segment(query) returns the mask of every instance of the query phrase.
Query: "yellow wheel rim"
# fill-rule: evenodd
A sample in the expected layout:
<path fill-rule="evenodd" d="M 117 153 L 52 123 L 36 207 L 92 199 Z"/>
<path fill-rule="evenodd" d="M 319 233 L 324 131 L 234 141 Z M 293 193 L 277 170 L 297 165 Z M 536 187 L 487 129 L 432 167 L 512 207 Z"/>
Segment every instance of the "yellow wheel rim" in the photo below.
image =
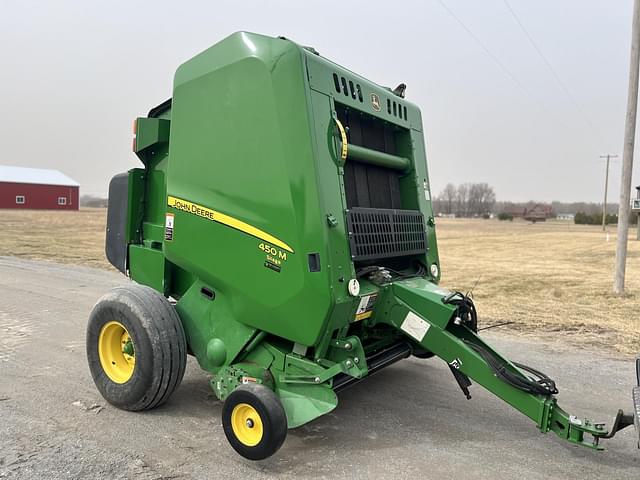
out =
<path fill-rule="evenodd" d="M 110 321 L 103 326 L 100 333 L 98 341 L 98 351 L 101 365 L 106 375 L 114 382 L 120 384 L 126 383 L 132 376 L 135 368 L 135 351 L 133 342 L 127 330 L 120 322 L 114 321 Z"/>
<path fill-rule="evenodd" d="M 263 426 L 261 418 L 255 408 L 248 404 L 241 403 L 235 406 L 231 414 L 231 424 L 233 432 L 236 437 L 243 445 L 251 447 L 257 445 L 261 440 L 263 436 Z"/>

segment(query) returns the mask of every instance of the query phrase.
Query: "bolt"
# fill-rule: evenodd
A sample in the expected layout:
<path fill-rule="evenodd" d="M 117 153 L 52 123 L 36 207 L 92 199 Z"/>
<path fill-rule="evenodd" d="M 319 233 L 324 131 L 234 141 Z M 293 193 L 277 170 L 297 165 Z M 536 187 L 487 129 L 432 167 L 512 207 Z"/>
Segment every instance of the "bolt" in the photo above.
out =
<path fill-rule="evenodd" d="M 348 368 L 352 367 L 353 363 L 349 360 L 348 359 L 345 363 L 346 367 Z"/>
<path fill-rule="evenodd" d="M 315 383 L 320 383 L 321 381 L 320 377 L 315 377 L 314 380 Z"/>
<path fill-rule="evenodd" d="M 357 364 L 359 363 L 359 358 L 357 357 L 354 358 L 354 363 Z"/>
<path fill-rule="evenodd" d="M 345 342 L 344 348 L 348 350 L 350 350 L 352 347 L 351 343 L 347 342 L 346 344 Z"/>
<path fill-rule="evenodd" d="M 253 428 L 254 424 L 253 420 L 251 419 L 247 419 L 246 424 L 248 428 Z"/>

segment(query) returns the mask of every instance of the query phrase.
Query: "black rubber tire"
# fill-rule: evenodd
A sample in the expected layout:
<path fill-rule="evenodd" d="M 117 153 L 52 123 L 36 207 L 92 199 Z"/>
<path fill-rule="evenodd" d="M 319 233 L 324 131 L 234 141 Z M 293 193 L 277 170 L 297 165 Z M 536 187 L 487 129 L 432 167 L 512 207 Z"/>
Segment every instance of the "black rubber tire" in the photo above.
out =
<path fill-rule="evenodd" d="M 137 411 L 155 408 L 165 402 L 180 384 L 185 372 L 187 344 L 182 324 L 176 310 L 162 294 L 149 287 L 135 284 L 114 288 L 98 301 L 90 314 L 86 336 L 86 347 L 89 366 L 95 385 L 105 399 L 113 405 L 124 410 Z M 111 380 L 103 370 L 98 353 L 98 342 L 100 333 L 104 325 L 113 320 L 120 322 L 128 331 L 135 348 L 135 364 L 131 378 L 124 383 L 119 384 Z"/>
<path fill-rule="evenodd" d="M 268 458 L 277 452 L 284 442 L 287 434 L 287 423 L 285 411 L 277 395 L 269 388 L 261 384 L 249 383 L 238 387 L 225 399 L 222 410 L 222 422 L 225 435 L 234 450 L 242 456 L 251 460 L 260 460 Z M 241 403 L 249 404 L 259 413 L 263 426 L 263 437 L 256 446 L 247 446 L 236 437 L 231 424 L 231 415 L 234 408 Z"/>

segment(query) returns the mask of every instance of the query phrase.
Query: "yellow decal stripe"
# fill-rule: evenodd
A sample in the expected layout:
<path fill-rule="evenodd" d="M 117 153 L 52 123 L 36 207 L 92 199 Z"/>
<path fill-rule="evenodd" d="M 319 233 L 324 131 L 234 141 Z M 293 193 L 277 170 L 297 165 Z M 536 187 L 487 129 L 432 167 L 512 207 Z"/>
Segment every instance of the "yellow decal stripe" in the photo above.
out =
<path fill-rule="evenodd" d="M 335 117 L 335 121 L 337 126 L 340 133 L 341 141 L 341 158 L 343 161 L 347 159 L 348 149 L 347 137 L 345 129 L 340 121 L 336 118 Z"/>
<path fill-rule="evenodd" d="M 168 196 L 167 201 L 168 206 L 186 212 L 214 221 L 238 230 L 262 240 L 273 245 L 281 248 L 291 253 L 295 251 L 288 245 L 274 236 L 240 220 L 230 216 L 206 207 L 181 199 L 172 196 Z"/>
<path fill-rule="evenodd" d="M 364 312 L 356 315 L 355 320 L 357 321 L 369 318 L 372 316 L 373 312 L 373 311 L 369 310 L 371 311 Z"/>

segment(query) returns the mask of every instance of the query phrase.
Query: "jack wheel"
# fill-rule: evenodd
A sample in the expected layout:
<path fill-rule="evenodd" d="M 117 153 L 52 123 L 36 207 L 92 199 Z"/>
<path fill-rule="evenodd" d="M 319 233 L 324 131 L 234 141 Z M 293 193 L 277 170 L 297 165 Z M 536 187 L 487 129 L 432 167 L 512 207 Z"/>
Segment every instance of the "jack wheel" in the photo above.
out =
<path fill-rule="evenodd" d="M 228 396 L 224 402 L 222 410 L 222 421 L 224 432 L 229 442 L 236 452 L 249 460 L 261 460 L 270 457 L 282 446 L 287 434 L 287 424 L 285 411 L 278 397 L 271 389 L 259 384 L 249 383 L 238 387 Z"/>
<path fill-rule="evenodd" d="M 186 366 L 186 339 L 180 319 L 175 309 L 163 295 L 149 287 L 137 285 L 116 288 L 102 297 L 91 312 L 87 328 L 86 345 L 88 362 L 95 385 L 105 399 L 114 406 L 122 409 L 136 411 L 154 408 L 165 402 L 181 382 Z"/>

